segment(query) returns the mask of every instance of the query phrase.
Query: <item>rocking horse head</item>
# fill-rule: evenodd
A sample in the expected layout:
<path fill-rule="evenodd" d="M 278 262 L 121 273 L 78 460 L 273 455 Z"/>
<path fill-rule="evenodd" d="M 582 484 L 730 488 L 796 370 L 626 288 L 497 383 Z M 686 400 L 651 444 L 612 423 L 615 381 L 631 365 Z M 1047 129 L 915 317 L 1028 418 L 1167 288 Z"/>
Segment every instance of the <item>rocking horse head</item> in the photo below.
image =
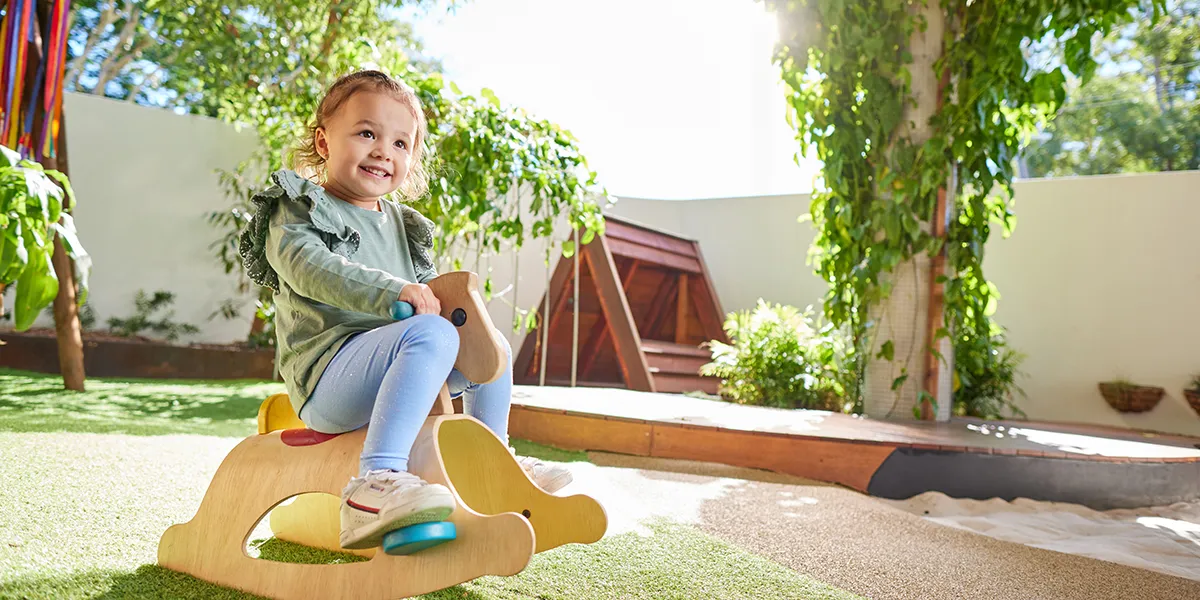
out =
<path fill-rule="evenodd" d="M 500 377 L 506 368 L 507 354 L 478 291 L 479 287 L 478 277 L 475 273 L 466 271 L 454 271 L 439 276 L 426 282 L 441 304 L 441 316 L 450 321 L 458 330 L 460 338 L 459 351 L 455 366 L 470 381 L 481 384 L 493 381 Z M 398 301 L 393 304 L 393 317 L 399 319 L 412 315 L 412 307 L 404 302 Z"/>

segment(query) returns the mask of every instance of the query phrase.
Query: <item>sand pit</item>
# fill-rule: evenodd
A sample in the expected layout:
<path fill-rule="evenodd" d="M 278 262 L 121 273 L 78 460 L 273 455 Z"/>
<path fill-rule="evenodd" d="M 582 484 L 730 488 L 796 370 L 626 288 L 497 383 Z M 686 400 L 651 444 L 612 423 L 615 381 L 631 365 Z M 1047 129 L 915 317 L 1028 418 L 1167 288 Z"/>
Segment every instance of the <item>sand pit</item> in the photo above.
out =
<path fill-rule="evenodd" d="M 1044 502 L 1020 498 L 1010 502 L 996 498 L 984 501 L 952 498 L 938 492 L 928 492 L 906 500 L 884 502 L 937 523 L 1024 545 L 1104 560 L 1200 581 L 1200 501 L 1176 503 L 1168 506 L 1097 511 L 1075 504 Z"/>

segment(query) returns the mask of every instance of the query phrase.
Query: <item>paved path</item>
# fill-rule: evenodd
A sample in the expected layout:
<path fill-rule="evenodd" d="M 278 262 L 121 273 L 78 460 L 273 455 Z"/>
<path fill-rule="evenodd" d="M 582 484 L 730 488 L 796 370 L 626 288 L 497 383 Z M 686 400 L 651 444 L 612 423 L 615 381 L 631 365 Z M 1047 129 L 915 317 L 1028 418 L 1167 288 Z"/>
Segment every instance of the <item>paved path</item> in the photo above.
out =
<path fill-rule="evenodd" d="M 873 599 L 950 600 L 988 599 L 1171 600 L 1200 597 L 1200 582 L 1109 562 L 1029 547 L 935 524 L 848 489 L 770 473 L 709 464 L 592 453 L 591 459 L 603 469 L 577 464 L 585 470 L 591 469 L 611 487 L 605 493 L 586 471 L 579 483 L 604 501 L 612 501 L 620 516 L 613 520 L 614 530 L 628 530 L 631 521 L 676 509 L 675 517 L 723 539 L 827 583 Z M 637 505 L 629 504 L 636 490 Z"/>

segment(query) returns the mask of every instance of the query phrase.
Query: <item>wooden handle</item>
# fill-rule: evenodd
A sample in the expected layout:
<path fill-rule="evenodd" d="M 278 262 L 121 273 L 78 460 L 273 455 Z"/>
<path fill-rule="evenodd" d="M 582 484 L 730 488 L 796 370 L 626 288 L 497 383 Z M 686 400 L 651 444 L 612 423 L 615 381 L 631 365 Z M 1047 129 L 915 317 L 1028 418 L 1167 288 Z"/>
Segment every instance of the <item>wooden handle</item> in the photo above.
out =
<path fill-rule="evenodd" d="M 507 366 L 508 357 L 502 342 L 478 291 L 479 286 L 478 275 L 467 271 L 457 271 L 440 275 L 427 283 L 441 304 L 441 315 L 455 325 L 460 335 L 459 351 L 455 366 L 468 380 L 478 384 L 489 383 L 499 378 L 504 372 Z"/>

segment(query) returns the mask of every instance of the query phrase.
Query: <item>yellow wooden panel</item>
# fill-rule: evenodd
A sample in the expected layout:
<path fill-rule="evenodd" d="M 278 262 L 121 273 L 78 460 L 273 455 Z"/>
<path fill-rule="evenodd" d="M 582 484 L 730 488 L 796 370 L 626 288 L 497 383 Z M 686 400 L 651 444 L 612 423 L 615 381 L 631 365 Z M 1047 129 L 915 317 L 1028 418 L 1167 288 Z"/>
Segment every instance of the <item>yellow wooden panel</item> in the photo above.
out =
<path fill-rule="evenodd" d="M 288 395 L 284 393 L 269 396 L 260 406 L 257 418 L 259 435 L 286 429 L 304 428 L 304 424 L 296 415 L 291 405 Z"/>
<path fill-rule="evenodd" d="M 368 558 L 375 556 L 376 549 L 351 550 L 342 548 L 339 541 L 341 500 L 339 496 L 321 493 L 300 494 L 290 503 L 278 506 L 271 510 L 269 518 L 270 528 L 277 539 L 306 546 L 337 552 L 351 553 Z"/>
<path fill-rule="evenodd" d="M 559 497 L 546 493 L 535 485 L 498 437 L 478 421 L 467 417 L 443 420 L 436 437 L 446 474 L 458 497 L 474 511 L 484 515 L 492 515 L 512 512 L 524 515 L 531 523 L 536 535 L 536 553 L 570 543 L 591 543 L 603 538 L 607 525 L 606 515 L 600 504 L 590 497 L 580 495 Z"/>

